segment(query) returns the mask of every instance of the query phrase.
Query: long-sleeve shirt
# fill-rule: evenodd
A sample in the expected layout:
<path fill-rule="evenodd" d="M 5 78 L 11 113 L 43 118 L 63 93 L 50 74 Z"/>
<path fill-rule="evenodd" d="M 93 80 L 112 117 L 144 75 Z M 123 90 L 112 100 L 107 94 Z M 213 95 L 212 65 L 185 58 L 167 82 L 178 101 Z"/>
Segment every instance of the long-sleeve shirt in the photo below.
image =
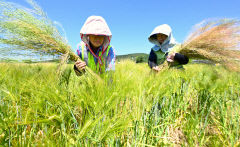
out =
<path fill-rule="evenodd" d="M 116 58 L 114 48 L 111 46 L 109 46 L 109 50 L 104 52 L 104 54 L 102 56 L 102 61 L 105 63 L 104 68 L 105 66 L 105 71 L 114 71 L 115 69 L 115 60 Z M 89 49 L 83 42 L 79 44 L 78 45 L 77 50 L 76 50 L 78 55 L 82 60 L 86 62 L 87 66 L 89 66 L 89 55 L 90 57 L 91 55 L 94 60 L 96 67 L 99 61 L 98 56 L 97 57 L 93 56 Z M 101 47 L 94 53 L 97 55 L 99 55 L 100 52 L 102 52 L 102 47 Z M 82 73 L 77 69 L 77 68 L 74 64 L 74 69 L 76 73 Z M 95 70 L 94 68 L 93 70 Z M 79 75 L 81 74 L 77 74 Z"/>
<path fill-rule="evenodd" d="M 148 64 L 150 67 L 151 68 L 152 68 L 161 64 L 165 61 L 168 54 L 168 53 L 169 52 L 165 53 L 160 50 L 158 51 L 154 51 L 152 48 L 149 56 L 148 63 Z M 174 60 L 175 64 L 173 65 L 180 65 L 187 64 L 189 61 L 188 57 L 179 53 L 176 53 L 174 57 Z M 156 54 L 161 54 L 159 55 Z"/>

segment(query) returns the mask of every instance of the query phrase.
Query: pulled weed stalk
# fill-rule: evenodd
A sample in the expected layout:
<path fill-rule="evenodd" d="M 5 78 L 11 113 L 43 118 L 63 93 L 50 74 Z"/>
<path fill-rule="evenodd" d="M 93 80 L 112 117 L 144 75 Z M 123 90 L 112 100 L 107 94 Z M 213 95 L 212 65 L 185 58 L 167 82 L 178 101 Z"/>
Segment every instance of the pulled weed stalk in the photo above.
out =
<path fill-rule="evenodd" d="M 62 26 L 57 24 L 59 23 L 53 22 L 49 19 L 44 11 L 32 0 L 26 0 L 32 7 L 32 9 L 24 7 L 14 3 L 0 1 L 0 6 L 1 7 L 0 14 L 0 19 L 1 17 L 0 28 L 1 35 L 0 38 L 0 43 L 2 46 L 2 52 L 6 52 L 10 54 L 11 52 L 15 52 L 17 50 L 21 51 L 23 54 L 29 52 L 29 51 L 35 54 L 52 55 L 56 57 L 63 56 L 65 62 L 61 62 L 60 66 L 69 60 L 74 61 L 81 60 L 73 51 L 68 43 L 66 37 L 63 37 L 62 33 L 58 30 L 57 25 L 61 27 Z M 87 66 L 86 71 L 94 77 L 100 78 L 92 71 Z"/>
<path fill-rule="evenodd" d="M 209 60 L 217 64 L 221 64 L 226 68 L 235 71 L 240 71 L 239 66 L 240 68 L 240 43 L 239 45 L 240 39 L 240 21 L 235 19 L 219 19 L 215 20 L 205 20 L 198 24 L 194 26 L 194 28 L 188 36 L 184 43 L 175 47 L 177 47 L 176 51 L 189 57 L 193 59 L 200 59 Z M 165 70 L 168 66 L 166 61 L 161 67 Z"/>

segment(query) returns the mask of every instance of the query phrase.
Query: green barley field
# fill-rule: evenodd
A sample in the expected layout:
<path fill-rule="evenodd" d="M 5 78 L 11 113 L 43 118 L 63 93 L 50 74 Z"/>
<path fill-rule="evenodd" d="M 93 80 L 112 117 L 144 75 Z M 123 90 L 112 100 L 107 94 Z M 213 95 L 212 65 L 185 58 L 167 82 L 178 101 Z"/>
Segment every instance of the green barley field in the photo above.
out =
<path fill-rule="evenodd" d="M 73 70 L 73 65 L 66 65 L 62 71 L 60 76 L 57 74 L 58 64 L 54 63 L 41 63 L 37 64 L 15 63 L 0 63 L 0 146 L 240 146 L 240 74 L 228 71 L 219 66 L 200 64 L 189 64 L 185 66 L 185 70 L 172 69 L 163 71 L 157 74 L 151 72 L 146 63 L 137 64 L 131 61 L 126 60 L 121 62 L 116 65 L 116 71 L 102 76 L 102 81 L 86 74 L 80 77 L 76 76 Z"/>

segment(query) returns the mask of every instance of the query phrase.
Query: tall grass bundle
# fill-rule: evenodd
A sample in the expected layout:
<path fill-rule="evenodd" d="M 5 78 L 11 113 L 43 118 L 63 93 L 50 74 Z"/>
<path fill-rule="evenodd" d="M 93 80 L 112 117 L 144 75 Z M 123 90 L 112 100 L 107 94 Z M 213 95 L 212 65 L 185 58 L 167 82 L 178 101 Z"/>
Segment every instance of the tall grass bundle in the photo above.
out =
<path fill-rule="evenodd" d="M 240 21 L 235 19 L 220 19 L 218 20 L 206 20 L 196 25 L 195 26 L 193 30 L 188 36 L 184 43 L 180 46 L 179 52 L 191 58 L 206 59 L 212 61 L 216 63 L 219 63 L 230 69 L 235 69 L 236 71 L 239 66 L 240 54 Z"/>
<path fill-rule="evenodd" d="M 176 47 L 176 51 L 189 57 L 188 58 L 209 60 L 215 63 L 223 65 L 227 69 L 240 72 L 240 21 L 235 19 L 219 19 L 217 20 L 206 20 L 194 26 L 194 28 L 188 36 L 184 43 Z M 163 70 L 166 69 L 170 66 L 166 60 L 159 68 Z"/>
<path fill-rule="evenodd" d="M 56 26 L 47 16 L 37 4 L 33 0 L 28 0 L 28 1 L 34 9 L 29 9 L 18 5 L 14 3 L 4 2 L 0 2 L 1 12 L 0 16 L 1 18 L 0 27 L 1 33 L 0 44 L 4 44 L 10 48 L 14 47 L 14 49 L 23 50 L 30 50 L 34 51 L 38 53 L 53 54 L 57 54 L 61 55 L 62 54 L 71 53 L 70 47 L 67 43 L 67 41 L 61 34 L 58 30 Z M 77 56 L 73 55 L 71 57 L 72 60 L 77 60 Z"/>
<path fill-rule="evenodd" d="M 69 59 L 73 61 L 81 60 L 72 50 L 67 40 L 59 30 L 58 28 L 59 24 L 50 20 L 47 16 L 45 12 L 32 0 L 26 0 L 32 7 L 32 9 L 27 8 L 19 5 L 15 3 L 6 2 L 2 1 L 0 3 L 0 33 L 1 31 L 0 40 L 0 44 L 5 48 L 2 50 L 10 53 L 13 49 L 22 51 L 24 54 L 24 51 L 29 51 L 33 52 L 37 54 L 50 55 L 55 55 L 56 57 L 63 56 L 66 62 Z M 89 68 L 85 68 L 89 73 L 96 76 Z"/>

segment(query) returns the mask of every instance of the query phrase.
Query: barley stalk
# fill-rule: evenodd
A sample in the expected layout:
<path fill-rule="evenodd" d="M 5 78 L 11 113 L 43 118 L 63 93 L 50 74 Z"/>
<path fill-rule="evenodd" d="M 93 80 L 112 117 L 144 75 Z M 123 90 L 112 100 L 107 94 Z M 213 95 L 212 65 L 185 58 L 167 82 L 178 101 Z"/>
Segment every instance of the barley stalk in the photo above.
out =
<path fill-rule="evenodd" d="M 193 31 L 189 34 L 187 38 L 178 50 L 178 52 L 187 56 L 190 58 L 210 60 L 212 62 L 221 64 L 225 67 L 232 70 L 239 71 L 240 63 L 239 64 L 240 58 L 240 21 L 235 19 L 219 19 L 217 20 L 208 20 L 204 21 L 199 24 L 195 25 Z M 161 65 L 161 67 L 163 66 L 165 65 Z"/>
<path fill-rule="evenodd" d="M 81 60 L 73 51 L 67 41 L 66 37 L 63 37 L 62 33 L 58 29 L 56 25 L 57 23 L 52 22 L 47 16 L 43 10 L 32 0 L 26 0 L 34 9 L 30 9 L 13 3 L 5 2 L 0 1 L 0 8 L 1 6 L 0 15 L 1 20 L 0 25 L 0 30 L 1 34 L 0 38 L 0 42 L 4 47 L 3 51 L 8 52 L 14 52 L 14 50 L 19 50 L 23 52 L 26 51 L 31 51 L 38 54 L 50 55 L 61 56 L 69 56 L 69 60 L 74 61 Z M 86 67 L 86 71 L 92 75 L 98 77 L 90 68 Z"/>

